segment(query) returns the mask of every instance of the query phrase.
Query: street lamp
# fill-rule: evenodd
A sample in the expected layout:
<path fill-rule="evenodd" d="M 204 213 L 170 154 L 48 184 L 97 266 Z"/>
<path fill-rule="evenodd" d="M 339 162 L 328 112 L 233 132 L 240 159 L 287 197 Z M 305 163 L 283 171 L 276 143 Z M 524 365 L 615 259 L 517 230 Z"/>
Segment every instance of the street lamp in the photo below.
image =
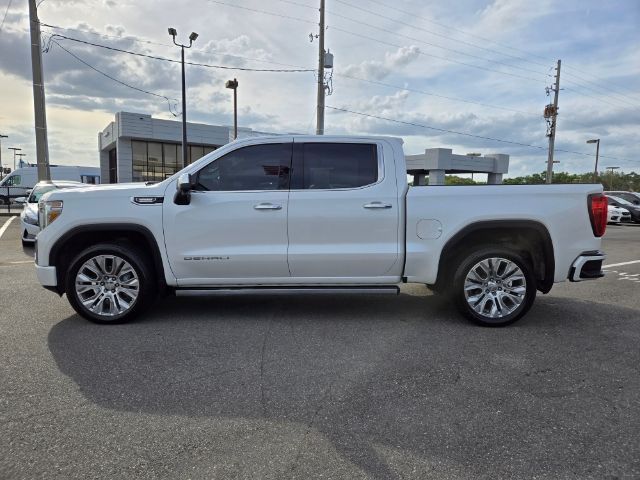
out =
<path fill-rule="evenodd" d="M 587 140 L 586 142 L 587 144 L 591 144 L 595 143 L 596 145 L 596 157 L 595 161 L 594 178 L 594 183 L 597 182 L 598 173 L 598 169 L 599 149 L 600 139 L 598 138 L 599 139 L 595 139 Z"/>
<path fill-rule="evenodd" d="M 2 153 L 2 148 L 1 146 L 2 138 L 8 138 L 8 135 L 4 135 L 0 134 L 0 178 L 2 178 L 3 172 L 1 155 Z"/>
<path fill-rule="evenodd" d="M 234 80 L 229 80 L 225 83 L 225 87 L 233 90 L 234 94 L 233 93 L 234 111 L 234 140 L 237 139 L 237 133 L 238 135 L 237 128 L 237 94 L 238 82 L 236 78 L 232 79 Z"/>
<path fill-rule="evenodd" d="M 186 112 L 186 97 L 185 74 L 185 61 L 184 52 L 185 48 L 191 48 L 193 42 L 197 39 L 198 35 L 197 33 L 193 32 L 189 35 L 189 40 L 190 42 L 188 46 L 186 45 L 177 43 L 175 38 L 177 34 L 176 28 L 168 28 L 169 35 L 172 36 L 174 45 L 179 46 L 181 49 L 182 84 L 182 156 L 183 168 L 187 163 L 187 135 Z"/>
<path fill-rule="evenodd" d="M 13 168 L 15 171 L 16 167 L 16 152 L 20 151 L 23 149 L 16 147 L 10 147 L 7 149 L 13 150 Z"/>
<path fill-rule="evenodd" d="M 613 171 L 620 168 L 619 166 L 610 166 L 604 168 L 610 171 L 610 186 L 609 190 L 613 190 Z"/>

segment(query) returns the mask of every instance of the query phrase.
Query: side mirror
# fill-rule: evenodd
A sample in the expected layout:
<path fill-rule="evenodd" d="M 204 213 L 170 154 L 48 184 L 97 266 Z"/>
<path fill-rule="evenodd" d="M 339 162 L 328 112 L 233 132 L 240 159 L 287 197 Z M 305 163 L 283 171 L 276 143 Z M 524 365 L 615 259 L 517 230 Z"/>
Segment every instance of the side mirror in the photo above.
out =
<path fill-rule="evenodd" d="M 174 203 L 178 205 L 189 205 L 191 197 L 190 192 L 194 185 L 194 176 L 184 173 L 179 176 L 176 186 L 176 193 L 174 197 Z"/>
<path fill-rule="evenodd" d="M 17 197 L 16 199 L 15 197 L 15 202 L 22 205 L 26 203 L 26 197 Z"/>
<path fill-rule="evenodd" d="M 178 191 L 185 193 L 191 190 L 194 184 L 194 176 L 186 173 L 179 175 L 176 187 Z"/>

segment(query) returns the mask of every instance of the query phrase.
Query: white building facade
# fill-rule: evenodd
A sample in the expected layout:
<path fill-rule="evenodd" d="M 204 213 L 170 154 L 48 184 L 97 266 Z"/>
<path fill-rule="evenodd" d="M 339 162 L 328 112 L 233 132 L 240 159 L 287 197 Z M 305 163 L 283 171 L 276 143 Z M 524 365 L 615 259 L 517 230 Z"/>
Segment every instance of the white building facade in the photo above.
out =
<path fill-rule="evenodd" d="M 150 115 L 125 112 L 117 112 L 114 119 L 98 136 L 102 183 L 115 183 L 143 181 L 162 181 L 182 168 L 182 125 L 180 121 L 157 119 Z M 233 127 L 191 123 L 187 123 L 187 165 L 221 146 L 233 140 Z M 242 138 L 266 134 L 246 128 L 238 128 L 238 137 Z"/>

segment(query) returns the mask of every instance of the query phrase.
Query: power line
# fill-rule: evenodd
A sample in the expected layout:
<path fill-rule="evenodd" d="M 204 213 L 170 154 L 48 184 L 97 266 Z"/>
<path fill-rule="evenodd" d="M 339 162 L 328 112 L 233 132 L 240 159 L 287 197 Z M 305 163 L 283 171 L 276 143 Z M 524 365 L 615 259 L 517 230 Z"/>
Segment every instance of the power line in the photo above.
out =
<path fill-rule="evenodd" d="M 554 59 L 548 58 L 506 45 L 476 34 L 448 25 L 423 17 L 416 15 L 415 12 L 411 12 L 399 9 L 396 5 L 392 6 L 388 5 L 383 2 L 376 0 L 369 0 L 370 3 L 373 3 L 402 14 L 408 15 L 412 18 L 418 19 L 445 29 L 451 31 L 455 31 L 464 35 L 469 36 L 475 39 L 479 39 L 488 42 L 506 49 L 510 50 L 546 61 L 555 61 Z M 547 66 L 543 64 L 529 60 L 523 59 L 523 60 L 542 66 Z M 511 55 L 499 52 L 496 53 L 506 56 L 511 56 Z M 514 57 L 518 59 L 522 57 Z"/>
<path fill-rule="evenodd" d="M 252 8 L 223 2 L 218 0 L 207 0 L 209 2 L 233 8 L 240 9 L 247 11 L 251 11 L 256 13 L 260 13 L 272 16 L 288 19 L 308 24 L 317 25 L 317 22 L 315 22 L 297 17 L 267 11 L 259 9 Z"/>
<path fill-rule="evenodd" d="M 602 97 L 607 97 L 620 103 L 625 107 L 629 108 L 629 100 L 625 98 L 620 97 L 615 97 L 611 94 L 603 93 L 591 87 L 584 85 L 572 80 L 566 80 L 565 78 L 564 82 L 569 83 L 583 89 L 588 90 Z M 586 96 L 590 96 L 576 90 L 572 90 L 575 92 Z"/>
<path fill-rule="evenodd" d="M 375 80 L 367 79 L 341 73 L 334 73 L 335 76 L 346 78 L 358 81 L 395 89 L 401 91 L 405 90 L 416 93 L 445 99 L 458 102 L 470 104 L 502 110 L 509 111 L 542 118 L 540 114 L 529 111 L 525 111 L 496 105 L 479 102 L 477 101 L 443 95 L 406 86 L 401 86 Z"/>
<path fill-rule="evenodd" d="M 507 63 L 494 60 L 446 47 L 420 39 L 402 34 L 395 31 L 386 29 L 354 18 L 331 11 L 327 11 L 327 14 L 376 30 L 407 39 L 447 51 L 488 62 L 497 64 L 531 73 L 545 75 L 544 73 L 512 65 Z M 450 37 L 446 36 L 400 21 L 392 19 L 388 17 L 357 6 L 355 6 L 341 0 L 334 0 L 351 7 L 369 13 L 376 16 L 418 29 L 439 37 L 454 41 L 458 41 L 464 44 L 490 51 L 495 52 L 494 50 L 484 49 L 468 42 L 460 41 Z M 314 7 L 296 2 L 292 0 L 278 0 L 278 1 L 299 6 L 305 8 L 314 9 Z M 331 28 L 348 33 L 344 30 L 337 27 L 331 26 Z M 435 57 L 442 59 L 444 57 Z M 451 61 L 449 59 L 444 60 Z"/>
<path fill-rule="evenodd" d="M 500 74 L 531 81 L 539 83 L 547 80 L 536 79 L 509 72 L 505 72 L 459 61 L 444 57 L 427 53 L 419 50 L 418 54 L 429 57 L 473 68 Z M 333 26 L 329 28 L 343 33 L 365 39 L 370 41 L 397 48 L 404 48 L 404 46 L 382 40 L 353 32 L 348 30 Z"/>
<path fill-rule="evenodd" d="M 457 102 L 475 105 L 506 111 L 523 114 L 533 118 L 543 120 L 543 115 L 539 112 L 528 111 L 471 100 L 458 97 L 454 97 L 440 94 L 419 89 L 407 86 L 396 85 L 388 83 L 354 76 L 342 73 L 334 73 L 335 76 L 349 79 L 394 89 L 398 91 L 407 91 L 423 95 L 431 96 Z M 593 126 L 582 123 L 575 119 L 563 117 L 561 122 L 573 124 L 588 128 L 593 128 Z"/>
<path fill-rule="evenodd" d="M 95 43 L 66 36 L 58 34 L 53 34 L 50 39 L 60 38 L 96 47 L 151 59 L 156 60 L 165 61 L 173 63 L 181 63 L 179 60 L 131 51 L 118 48 Z M 316 70 L 312 69 L 261 69 L 242 67 L 237 67 L 221 65 L 208 64 L 196 62 L 185 62 L 185 64 L 208 68 L 231 70 L 261 72 L 291 73 L 308 72 L 312 72 Z"/>
<path fill-rule="evenodd" d="M 335 107 L 327 105 L 326 108 L 334 110 L 357 115 L 391 122 L 401 124 L 408 125 L 431 130 L 463 136 L 486 140 L 509 144 L 546 151 L 547 147 L 508 140 L 490 137 L 463 132 L 456 131 L 417 123 L 394 119 L 377 115 L 369 114 L 344 108 Z M 574 154 L 584 156 L 595 157 L 595 155 L 583 152 L 579 152 L 562 149 L 556 149 L 554 151 Z M 600 155 L 601 158 L 607 158 L 620 161 L 632 162 L 631 160 L 609 156 Z"/>
<path fill-rule="evenodd" d="M 481 139 L 521 146 L 546 150 L 546 147 L 539 146 L 513 141 L 484 136 L 440 128 L 422 124 L 394 119 L 377 115 L 369 114 L 332 106 L 326 106 L 326 108 L 371 118 L 388 121 L 401 124 L 409 125 L 436 131 Z"/>
<path fill-rule="evenodd" d="M 537 82 L 542 81 L 539 79 L 535 79 L 512 73 L 490 69 L 476 65 L 466 63 L 420 51 L 418 54 L 438 59 L 448 62 L 483 70 Z M 206 1 L 230 7 L 278 17 L 290 19 L 316 25 L 316 23 L 299 18 L 258 9 L 236 5 L 215 0 L 208 0 Z M 403 46 L 383 41 L 375 38 L 353 32 L 334 26 L 329 26 L 329 28 L 351 35 L 360 37 L 372 41 L 397 48 L 403 48 Z M 384 29 L 344 16 L 334 13 L 333 15 L 376 29 L 424 43 L 420 40 L 405 36 L 389 30 Z M 484 60 L 488 60 L 481 57 L 475 57 Z"/>
<path fill-rule="evenodd" d="M 75 28 L 65 27 L 40 22 L 41 26 L 56 30 L 68 31 L 87 34 L 110 39 L 119 40 L 129 40 L 137 43 L 141 43 L 167 47 L 173 47 L 172 44 L 158 42 L 130 35 L 124 36 L 110 35 L 97 32 Z M 297 65 L 243 56 L 224 52 L 220 52 L 201 48 L 193 47 L 192 50 L 198 52 L 219 56 L 235 58 L 247 61 L 252 61 L 276 65 L 292 67 L 299 69 L 305 69 L 305 67 Z"/>
<path fill-rule="evenodd" d="M 492 63 L 527 72 L 536 74 L 545 75 L 544 73 L 512 65 L 507 63 L 494 60 L 457 50 L 445 47 L 413 37 L 399 33 L 395 31 L 386 29 L 339 14 L 328 12 L 333 16 L 347 20 L 360 25 L 400 37 L 419 43 L 441 49 L 446 51 Z"/>
<path fill-rule="evenodd" d="M 1 32 L 3 27 L 9 10 L 11 6 L 13 0 L 9 0 L 8 4 L 6 9 L 1 23 L 0 24 L 0 32 Z"/>
<path fill-rule="evenodd" d="M 544 73 L 475 55 L 445 47 L 379 27 L 350 17 L 333 12 L 327 12 L 334 16 L 377 30 L 445 50 L 481 60 L 532 73 L 544 75 Z M 335 0 L 341 3 L 386 19 L 400 23 L 437 36 L 509 57 L 542 66 L 547 66 L 538 62 L 533 62 L 525 58 L 503 53 L 492 49 L 487 49 L 474 44 L 426 30 L 398 20 L 391 19 L 375 12 L 352 5 L 342 0 Z M 540 80 L 513 73 L 491 69 L 419 51 L 420 55 L 426 56 L 469 67 L 501 74 L 536 82 Z M 302 22 L 315 25 L 315 23 L 301 18 L 228 3 L 217 0 L 207 0 L 213 3 L 234 8 Z M 385 45 L 397 48 L 402 48 L 402 46 L 363 35 L 333 26 L 329 27 L 333 29 L 349 35 L 355 36 Z M 286 3 L 309 9 L 315 10 L 315 7 L 292 0 L 277 0 Z M 453 30 L 460 31 L 468 35 L 470 34 L 458 29 L 447 27 Z M 389 8 L 390 7 L 379 2 L 374 2 Z M 407 14 L 414 15 L 410 12 L 402 12 Z M 571 83 L 584 87 L 576 82 Z M 438 25 L 446 27 L 442 23 Z M 475 35 L 475 38 L 482 38 Z M 493 43 L 498 43 L 485 39 Z M 416 17 L 426 20 L 422 17 Z"/>
<path fill-rule="evenodd" d="M 176 103 L 180 100 L 173 98 L 169 97 L 146 90 L 132 85 L 118 79 L 100 70 L 87 62 L 63 46 L 58 42 L 54 40 L 51 41 L 55 44 L 68 54 L 86 66 L 117 83 L 129 88 L 146 94 L 165 99 L 168 103 L 171 112 L 171 100 L 175 101 Z"/>
<path fill-rule="evenodd" d="M 418 30 L 446 39 L 479 49 L 533 64 L 547 67 L 547 65 L 518 56 L 509 54 L 492 49 L 483 47 L 473 43 L 458 39 L 422 28 L 413 24 L 392 18 L 374 11 L 354 5 L 343 0 L 333 0 L 337 2 L 366 13 Z M 371 0 L 371 2 L 394 10 L 428 22 L 450 30 L 457 31 L 471 37 L 499 45 L 499 43 L 453 27 L 421 17 L 414 15 L 416 13 L 399 10 L 395 7 L 391 7 L 379 1 Z M 429 44 L 440 48 L 487 61 L 534 73 L 541 73 L 536 71 L 473 55 L 467 53 L 449 49 L 437 45 Z M 606 89 L 590 81 L 569 72 L 567 74 L 583 81 L 597 86 L 603 90 L 611 90 L 610 86 Z M 611 94 L 596 93 L 613 98 L 623 98 L 637 100 L 628 95 L 618 93 L 616 97 Z M 544 59 L 545 58 L 527 52 L 504 45 L 503 48 L 507 48 Z M 571 82 L 584 88 L 589 88 L 577 82 Z M 350 18 L 351 21 L 364 24 L 364 23 Z M 411 39 L 413 38 L 398 34 L 397 35 Z M 336 17 L 341 15 L 330 12 Z M 570 69 L 579 70 L 573 67 L 569 66 Z M 288 2 L 290 0 L 278 0 Z M 373 28 L 378 28 L 373 26 L 366 24 Z M 390 33 L 395 33 L 382 29 Z"/>
<path fill-rule="evenodd" d="M 612 90 L 611 87 L 612 82 L 608 80 L 603 79 L 583 70 L 570 66 L 569 65 L 568 69 L 574 70 L 578 72 L 596 79 L 598 82 L 606 84 L 608 89 Z M 631 93 L 631 95 L 627 94 L 622 94 L 629 96 L 633 98 L 633 96 L 638 96 L 638 93 L 632 92 L 628 88 L 622 87 L 618 84 L 615 85 L 621 90 L 625 90 Z M 595 82 L 593 82 L 571 73 L 568 74 L 574 77 L 578 78 L 586 82 L 590 83 L 594 85 L 599 85 Z M 605 87 L 599 87 L 604 88 Z"/>
<path fill-rule="evenodd" d="M 546 67 L 549 66 L 538 62 L 533 62 L 522 57 L 508 54 L 492 49 L 479 46 L 477 43 L 473 43 L 458 39 L 429 30 L 423 28 L 410 23 L 395 19 L 390 17 L 359 6 L 354 5 L 343 0 L 333 0 L 349 7 L 389 21 L 415 29 L 429 34 L 438 37 L 455 42 L 481 50 L 526 62 Z M 533 73 L 540 74 L 540 72 L 527 69 L 502 62 L 475 56 L 467 53 L 449 49 L 436 45 L 428 44 L 441 48 L 465 55 L 508 66 L 512 68 L 516 68 Z M 336 16 L 340 16 L 332 12 L 327 12 Z M 279 0 L 282 1 L 289 1 L 287 0 Z"/>
<path fill-rule="evenodd" d="M 171 47 L 171 44 L 158 42 L 131 36 L 129 35 L 126 36 L 112 35 L 76 28 L 66 27 L 40 22 L 41 26 L 56 30 L 60 30 L 88 34 L 110 39 L 121 40 L 131 40 L 140 43 L 151 44 L 151 45 Z"/>

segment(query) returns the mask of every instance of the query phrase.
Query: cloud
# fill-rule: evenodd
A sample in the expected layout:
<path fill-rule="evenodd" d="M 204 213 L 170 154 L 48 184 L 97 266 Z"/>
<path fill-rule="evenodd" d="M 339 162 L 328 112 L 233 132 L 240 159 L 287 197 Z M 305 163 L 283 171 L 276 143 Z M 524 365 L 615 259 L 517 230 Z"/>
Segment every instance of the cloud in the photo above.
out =
<path fill-rule="evenodd" d="M 525 27 L 537 18 L 548 14 L 552 4 L 550 0 L 538 0 L 534 2 L 527 0 L 495 0 L 480 11 L 478 30 L 489 31 L 513 30 Z"/>
<path fill-rule="evenodd" d="M 396 52 L 386 52 L 383 61 L 373 60 L 368 60 L 355 64 L 347 65 L 341 72 L 342 74 L 361 77 L 378 80 L 383 79 L 398 69 L 406 66 L 417 59 L 420 53 L 420 49 L 414 45 L 399 48 Z"/>
<path fill-rule="evenodd" d="M 594 148 L 584 143 L 587 138 L 601 138 L 601 154 L 623 159 L 611 161 L 613 165 L 640 167 L 640 149 L 636 139 L 640 116 L 640 32 L 637 28 L 639 10 L 623 0 L 608 5 L 594 0 L 568 0 L 564 2 L 512 0 L 468 0 L 462 3 L 403 0 L 402 10 L 416 13 L 408 16 L 370 4 L 367 8 L 385 15 L 361 19 L 389 31 L 375 35 L 356 23 L 347 27 L 372 39 L 342 34 L 329 27 L 326 44 L 336 56 L 334 90 L 326 104 L 412 123 L 541 146 L 547 145 L 542 109 L 549 99 L 544 96 L 545 79 L 556 58 L 563 59 L 557 148 L 590 153 Z M 174 26 L 183 40 L 191 30 L 201 33 L 194 46 L 185 53 L 188 61 L 237 67 L 280 68 L 284 64 L 313 67 L 317 57 L 317 44 L 307 42 L 310 24 L 220 5 L 201 4 L 197 13 L 188 5 L 169 1 L 135 2 L 128 0 L 46 0 L 39 9 L 42 22 L 89 32 L 43 29 L 44 39 L 54 33 L 137 52 L 179 60 L 180 50 L 172 44 L 165 27 Z M 98 163 L 96 135 L 121 109 L 174 119 L 165 100 L 127 88 L 96 72 L 55 45 L 43 56 L 51 157 L 56 163 Z M 188 120 L 227 125 L 232 123 L 232 94 L 224 86 L 225 79 L 238 78 L 239 125 L 272 132 L 314 132 L 316 109 L 316 80 L 313 73 L 265 73 L 186 66 Z M 33 112 L 27 8 L 14 2 L 0 37 L 0 100 L 5 108 L 0 114 L 0 131 L 34 158 Z M 543 170 L 546 151 L 326 110 L 326 133 L 401 135 L 410 154 L 431 147 L 448 147 L 458 151 L 503 152 L 512 155 L 512 174 Z M 179 100 L 181 95 L 180 65 L 124 54 L 58 38 L 61 45 L 97 69 L 128 84 Z M 447 52 L 387 32 L 394 32 L 445 45 L 433 31 L 447 36 L 446 47 L 514 65 L 509 68 Z M 561 169 L 590 170 L 592 158 L 557 151 Z M 314 12 L 272 2 L 263 9 L 314 21 Z M 490 69 L 483 70 L 428 57 L 425 52 Z M 399 86 L 395 88 L 352 80 L 344 74 Z M 458 98 L 530 113 L 522 113 L 452 100 Z M 367 14 L 335 5 L 347 17 L 359 18 Z M 521 74 L 534 80 L 511 77 L 491 70 L 501 70 Z M 456 30 L 429 23 L 425 18 L 452 25 Z M 417 89 L 450 98 L 418 94 Z M 395 23 L 394 19 L 415 25 L 418 29 Z M 586 83 L 596 92 L 568 82 Z M 518 69 L 540 70 L 540 76 Z M 343 21 L 329 16 L 329 25 Z M 259 7 L 257 0 L 247 0 L 251 6 Z M 496 50 L 523 58 L 500 55 Z"/>

